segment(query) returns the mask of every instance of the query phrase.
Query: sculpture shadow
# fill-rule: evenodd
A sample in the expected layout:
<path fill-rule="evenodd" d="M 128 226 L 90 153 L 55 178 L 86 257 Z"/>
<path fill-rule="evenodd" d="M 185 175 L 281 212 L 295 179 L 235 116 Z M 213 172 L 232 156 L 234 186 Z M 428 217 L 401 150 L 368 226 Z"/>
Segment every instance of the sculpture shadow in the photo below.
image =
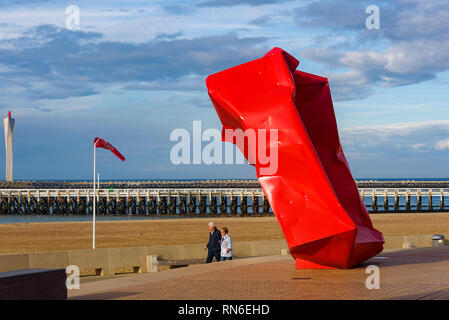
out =
<path fill-rule="evenodd" d="M 419 264 L 427 263 L 440 262 L 449 260 L 449 247 L 442 247 L 438 248 L 430 247 L 423 247 L 421 248 L 415 248 L 407 249 L 396 251 L 388 252 L 384 252 L 374 257 L 369 259 L 362 263 L 356 266 L 355 268 L 361 268 L 370 265 L 374 264 L 380 267 Z"/>

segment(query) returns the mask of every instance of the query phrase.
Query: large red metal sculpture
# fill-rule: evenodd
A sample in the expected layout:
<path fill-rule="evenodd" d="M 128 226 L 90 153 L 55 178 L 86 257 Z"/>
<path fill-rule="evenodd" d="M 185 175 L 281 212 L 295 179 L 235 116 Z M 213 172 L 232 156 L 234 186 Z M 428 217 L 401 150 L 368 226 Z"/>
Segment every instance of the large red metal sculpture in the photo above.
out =
<path fill-rule="evenodd" d="M 345 157 L 340 142 L 327 78 L 295 70 L 300 62 L 280 48 L 275 48 L 261 58 L 211 75 L 206 80 L 209 95 L 223 125 L 223 139 L 225 141 L 224 129 L 277 130 L 278 138 L 275 143 L 270 139 L 264 139 L 265 145 L 248 141 L 244 147 L 238 145 L 245 157 L 254 159 L 258 179 L 280 224 L 292 255 L 296 260 L 296 268 L 350 268 L 375 255 L 382 251 L 384 242 L 382 234 L 374 228 L 361 198 Z M 257 156 L 260 147 L 265 147 L 269 153 L 278 152 L 277 172 L 265 174 L 267 164 L 260 161 Z M 236 143 L 235 139 L 227 139 L 231 142 Z"/>

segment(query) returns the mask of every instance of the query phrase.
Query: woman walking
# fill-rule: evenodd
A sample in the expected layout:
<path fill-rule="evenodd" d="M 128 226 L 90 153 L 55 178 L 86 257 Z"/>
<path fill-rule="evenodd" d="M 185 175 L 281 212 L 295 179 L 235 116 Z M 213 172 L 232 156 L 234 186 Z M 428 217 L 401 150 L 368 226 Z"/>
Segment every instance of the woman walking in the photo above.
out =
<path fill-rule="evenodd" d="M 233 255 L 232 248 L 232 240 L 228 234 L 228 229 L 227 227 L 223 227 L 221 231 L 222 238 L 220 243 L 221 247 L 221 256 L 220 261 L 231 260 Z"/>

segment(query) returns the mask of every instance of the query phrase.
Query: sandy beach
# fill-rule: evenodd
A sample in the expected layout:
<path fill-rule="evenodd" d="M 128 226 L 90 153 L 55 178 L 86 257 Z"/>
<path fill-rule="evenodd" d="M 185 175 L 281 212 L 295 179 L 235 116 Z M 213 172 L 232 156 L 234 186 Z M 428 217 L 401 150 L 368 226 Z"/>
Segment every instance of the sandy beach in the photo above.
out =
<path fill-rule="evenodd" d="M 107 221 L 97 222 L 96 233 L 96 248 L 131 247 L 158 245 L 195 244 L 207 242 L 208 232 L 207 224 L 210 220 L 206 218 L 198 218 L 194 219 L 177 219 L 138 221 Z M 52 222 L 50 223 L 30 223 L 0 224 L 0 254 L 22 253 L 48 251 L 83 249 L 90 249 L 92 244 L 92 222 Z M 371 218 L 375 227 L 386 235 L 407 235 L 449 233 L 449 213 L 424 213 L 396 214 L 370 214 Z M 219 228 L 224 226 L 228 227 L 233 241 L 250 241 L 283 239 L 282 231 L 275 217 L 245 217 L 243 218 L 218 218 L 212 219 Z"/>

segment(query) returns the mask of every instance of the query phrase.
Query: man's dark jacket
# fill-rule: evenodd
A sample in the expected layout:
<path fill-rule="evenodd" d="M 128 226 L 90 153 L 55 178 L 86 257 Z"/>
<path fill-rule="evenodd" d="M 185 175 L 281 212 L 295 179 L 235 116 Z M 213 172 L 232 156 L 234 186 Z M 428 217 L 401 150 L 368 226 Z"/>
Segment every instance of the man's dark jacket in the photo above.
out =
<path fill-rule="evenodd" d="M 209 233 L 209 242 L 207 243 L 207 247 L 210 252 L 216 253 L 220 252 L 221 245 L 220 247 L 220 245 L 221 235 L 220 231 L 216 228 L 215 229 L 212 233 Z"/>

